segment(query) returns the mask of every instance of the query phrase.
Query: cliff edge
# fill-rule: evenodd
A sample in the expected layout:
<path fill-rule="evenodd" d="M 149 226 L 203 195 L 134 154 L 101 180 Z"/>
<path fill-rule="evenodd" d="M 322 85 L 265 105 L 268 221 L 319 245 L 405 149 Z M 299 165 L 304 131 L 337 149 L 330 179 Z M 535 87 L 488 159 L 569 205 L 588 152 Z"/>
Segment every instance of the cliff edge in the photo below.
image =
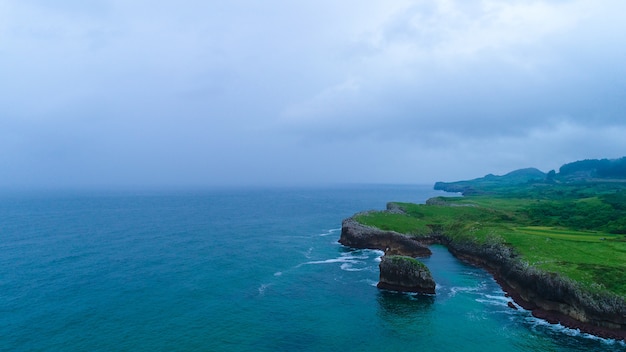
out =
<path fill-rule="evenodd" d="M 348 218 L 343 221 L 339 243 L 345 246 L 362 249 L 376 249 L 384 251 L 387 255 L 400 255 L 412 257 L 429 257 L 432 253 L 429 248 L 424 245 L 414 238 L 394 231 L 386 231 L 363 225 L 352 218 Z"/>

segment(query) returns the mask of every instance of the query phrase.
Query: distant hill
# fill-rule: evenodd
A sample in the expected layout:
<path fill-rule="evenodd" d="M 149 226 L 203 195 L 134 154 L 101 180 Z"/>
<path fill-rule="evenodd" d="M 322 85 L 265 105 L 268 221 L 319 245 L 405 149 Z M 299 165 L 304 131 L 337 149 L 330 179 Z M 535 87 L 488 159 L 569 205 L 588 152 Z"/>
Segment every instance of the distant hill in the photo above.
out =
<path fill-rule="evenodd" d="M 532 182 L 541 182 L 546 180 L 547 174 L 535 168 L 526 168 L 513 171 L 501 176 L 489 174 L 481 178 L 477 178 L 472 180 L 451 182 L 436 182 L 434 188 L 437 190 L 441 190 L 449 192 L 459 192 L 465 195 L 474 194 L 486 193 L 495 188 L 499 188 L 509 186 L 518 186 L 516 185 Z"/>
<path fill-rule="evenodd" d="M 434 189 L 450 192 L 459 192 L 465 195 L 490 194 L 517 192 L 521 189 L 532 188 L 536 189 L 546 184 L 567 184 L 583 182 L 604 182 L 626 180 L 626 156 L 618 159 L 590 159 L 572 162 L 562 165 L 557 173 L 553 170 L 545 173 L 535 168 L 526 168 L 513 171 L 501 176 L 490 174 L 483 177 L 470 180 L 451 182 L 439 182 L 435 183 Z"/>

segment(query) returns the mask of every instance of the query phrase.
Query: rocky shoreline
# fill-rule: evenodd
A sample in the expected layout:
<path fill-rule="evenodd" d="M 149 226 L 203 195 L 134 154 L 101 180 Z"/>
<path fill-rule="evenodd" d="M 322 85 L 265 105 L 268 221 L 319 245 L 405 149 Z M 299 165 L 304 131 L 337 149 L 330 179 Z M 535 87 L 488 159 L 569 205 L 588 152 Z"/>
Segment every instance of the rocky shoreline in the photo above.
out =
<path fill-rule="evenodd" d="M 418 238 L 391 231 L 386 231 L 362 225 L 352 218 L 343 220 L 339 243 L 354 248 L 382 250 L 390 254 L 414 257 L 429 256 L 431 253 L 427 246 L 433 244 L 443 244 L 459 260 L 482 268 L 490 272 L 501 287 L 513 301 L 523 308 L 531 311 L 534 316 L 554 324 L 558 324 L 600 337 L 626 341 L 626 311 L 622 309 L 615 312 L 614 305 L 598 304 L 598 300 L 581 293 L 575 283 L 560 278 L 554 275 L 537 271 L 524 265 L 509 248 L 501 245 L 481 246 L 470 243 L 455 243 L 441 232 Z"/>

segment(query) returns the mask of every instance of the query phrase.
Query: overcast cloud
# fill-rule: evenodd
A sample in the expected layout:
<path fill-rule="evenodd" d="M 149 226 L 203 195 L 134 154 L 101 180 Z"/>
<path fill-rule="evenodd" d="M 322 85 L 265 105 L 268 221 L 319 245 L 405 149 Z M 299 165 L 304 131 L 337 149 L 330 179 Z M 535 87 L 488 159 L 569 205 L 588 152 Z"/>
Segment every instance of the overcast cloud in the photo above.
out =
<path fill-rule="evenodd" d="M 498 1 L 480 0 L 291 1 L 283 0 L 183 1 L 111 0 L 0 0 L 0 187 L 126 187 L 143 186 L 294 185 L 316 183 L 429 183 L 471 178 L 532 166 L 548 171 L 570 161 L 588 158 L 614 158 L 626 155 L 626 2 L 619 0 Z"/>

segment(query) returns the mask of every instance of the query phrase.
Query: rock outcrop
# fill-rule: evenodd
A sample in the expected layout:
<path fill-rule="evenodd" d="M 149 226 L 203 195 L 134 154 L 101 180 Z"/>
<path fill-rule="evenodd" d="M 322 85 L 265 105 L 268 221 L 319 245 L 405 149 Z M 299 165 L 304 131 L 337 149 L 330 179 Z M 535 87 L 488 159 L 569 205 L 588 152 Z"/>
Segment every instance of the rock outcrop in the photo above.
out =
<path fill-rule="evenodd" d="M 429 257 L 432 253 L 428 248 L 417 240 L 408 236 L 392 231 L 385 231 L 375 228 L 362 225 L 352 218 L 348 218 L 343 221 L 339 243 L 349 247 L 363 249 L 376 249 L 385 251 L 385 254 L 392 255 L 402 255 L 412 257 Z"/>
<path fill-rule="evenodd" d="M 377 287 L 383 289 L 405 292 L 412 292 L 430 294 L 435 294 L 435 283 L 429 270 L 424 264 L 413 258 L 405 256 L 393 255 L 384 255 L 380 263 L 380 279 Z"/>

